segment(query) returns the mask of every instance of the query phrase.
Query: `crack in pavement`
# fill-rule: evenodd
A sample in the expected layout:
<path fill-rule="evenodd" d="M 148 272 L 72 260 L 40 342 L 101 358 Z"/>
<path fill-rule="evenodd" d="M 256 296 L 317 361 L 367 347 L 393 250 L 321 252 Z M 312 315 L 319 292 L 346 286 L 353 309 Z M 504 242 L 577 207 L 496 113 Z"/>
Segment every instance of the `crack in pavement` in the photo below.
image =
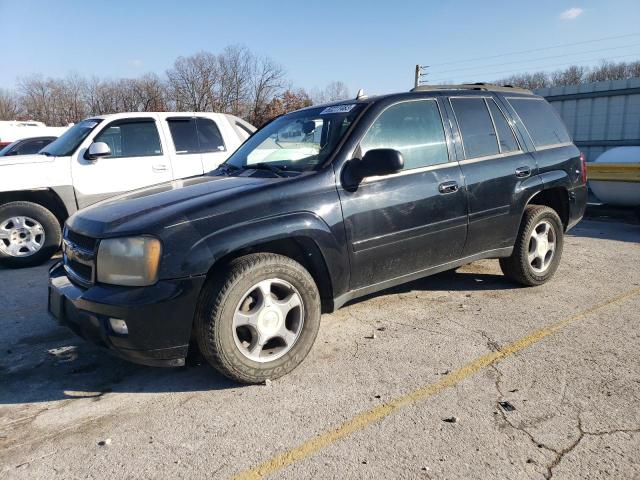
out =
<path fill-rule="evenodd" d="M 546 469 L 544 476 L 546 480 L 550 480 L 553 476 L 553 471 L 562 461 L 565 456 L 571 452 L 578 446 L 585 436 L 601 436 L 619 433 L 640 433 L 640 427 L 636 428 L 617 428 L 600 431 L 588 431 L 583 428 L 581 415 L 581 411 L 578 409 L 577 422 L 578 435 L 571 444 L 561 449 L 554 448 L 539 441 L 523 426 L 514 424 L 507 416 L 506 412 L 498 405 L 497 409 L 504 423 L 508 425 L 512 428 L 526 435 L 533 444 L 538 448 L 544 449 L 554 454 L 554 458 L 548 464 L 543 467 Z M 499 402 L 507 399 L 502 390 L 501 385 L 503 374 L 496 364 L 489 365 L 496 373 L 496 377 L 494 383 L 495 388 L 499 395 Z M 484 337 L 486 341 L 487 347 L 490 351 L 499 351 L 500 347 L 498 343 L 489 336 L 486 332 L 478 330 L 477 333 Z"/>

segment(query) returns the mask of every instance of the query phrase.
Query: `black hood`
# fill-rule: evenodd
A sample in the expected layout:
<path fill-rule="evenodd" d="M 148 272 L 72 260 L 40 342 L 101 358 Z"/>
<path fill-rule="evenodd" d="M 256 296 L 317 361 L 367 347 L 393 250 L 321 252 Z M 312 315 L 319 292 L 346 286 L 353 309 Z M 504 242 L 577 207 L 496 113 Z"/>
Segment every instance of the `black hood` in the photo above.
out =
<path fill-rule="evenodd" d="M 201 176 L 182 180 L 176 180 L 129 192 L 95 204 L 78 212 L 67 220 L 67 225 L 76 232 L 96 238 L 101 238 L 131 233 L 142 233 L 148 231 L 150 227 L 166 226 L 184 219 L 186 215 L 205 206 L 212 208 L 215 204 L 282 180 L 277 178 L 210 176 Z"/>

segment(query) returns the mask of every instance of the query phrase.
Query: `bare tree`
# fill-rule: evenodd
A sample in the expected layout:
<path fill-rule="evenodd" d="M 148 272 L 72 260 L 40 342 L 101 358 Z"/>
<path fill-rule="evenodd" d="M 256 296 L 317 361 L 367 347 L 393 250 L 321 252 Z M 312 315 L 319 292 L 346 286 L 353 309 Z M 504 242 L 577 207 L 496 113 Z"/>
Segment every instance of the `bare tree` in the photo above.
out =
<path fill-rule="evenodd" d="M 550 74 L 550 82 L 551 86 L 572 85 L 583 83 L 587 74 L 588 70 L 586 67 L 573 65 L 563 70 L 559 70 Z"/>
<path fill-rule="evenodd" d="M 219 105 L 216 90 L 220 75 L 218 64 L 218 59 L 214 54 L 207 52 L 201 52 L 188 57 L 179 57 L 175 62 L 173 68 L 167 71 L 170 94 L 178 110 L 193 111 L 200 111 L 215 110 Z"/>
<path fill-rule="evenodd" d="M 623 62 L 617 62 L 602 61 L 600 65 L 592 69 L 587 76 L 587 81 L 592 82 L 616 80 L 631 77 L 631 73 L 634 69 L 634 63 L 630 64 Z M 639 62 L 634 62 L 637 70 Z"/>
<path fill-rule="evenodd" d="M 536 89 L 550 86 L 550 81 L 547 74 L 543 72 L 537 72 L 533 73 L 518 74 L 493 82 L 494 83 L 516 86 L 529 89 Z"/>
<path fill-rule="evenodd" d="M 613 62 L 603 61 L 600 65 L 592 68 L 573 65 L 565 69 L 549 73 L 541 72 L 518 74 L 492 82 L 499 84 L 510 84 L 516 86 L 533 89 L 545 87 L 571 85 L 587 82 L 591 82 L 617 80 L 640 76 L 640 61 L 630 62 L 631 63 L 621 62 L 617 63 Z"/>
<path fill-rule="evenodd" d="M 285 82 L 285 73 L 282 67 L 267 57 L 256 58 L 252 69 L 251 84 L 251 109 L 247 116 L 250 123 L 257 124 L 264 118 L 265 110 L 267 103 L 283 89 Z"/>
<path fill-rule="evenodd" d="M 20 118 L 22 113 L 19 104 L 18 98 L 15 92 L 2 89 L 0 89 L 0 120 L 15 120 Z"/>
<path fill-rule="evenodd" d="M 218 58 L 220 76 L 218 93 L 219 103 L 219 110 L 228 113 L 240 116 L 244 116 L 248 113 L 248 109 L 251 101 L 251 82 L 254 66 L 256 62 L 255 56 L 245 47 L 239 46 L 230 46 L 225 48 Z"/>
<path fill-rule="evenodd" d="M 18 81 L 18 89 L 20 96 L 20 102 L 23 108 L 26 117 L 44 122 L 49 125 L 55 125 L 54 101 L 51 82 L 40 76 L 31 76 L 33 77 L 23 78 Z"/>
<path fill-rule="evenodd" d="M 341 81 L 331 81 L 324 89 L 314 92 L 313 97 L 314 104 L 325 103 L 343 100 L 350 98 L 349 88 Z"/>

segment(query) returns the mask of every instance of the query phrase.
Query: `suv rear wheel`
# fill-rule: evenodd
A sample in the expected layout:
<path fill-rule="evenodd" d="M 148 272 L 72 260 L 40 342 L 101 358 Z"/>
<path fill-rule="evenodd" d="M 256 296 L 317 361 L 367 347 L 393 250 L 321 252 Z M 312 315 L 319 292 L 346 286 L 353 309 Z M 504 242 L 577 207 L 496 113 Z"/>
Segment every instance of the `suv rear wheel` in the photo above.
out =
<path fill-rule="evenodd" d="M 560 262 L 563 245 L 563 228 L 561 220 L 555 210 L 545 206 L 531 205 L 526 207 L 512 256 L 500 259 L 500 266 L 504 274 L 511 279 L 526 286 L 534 286 L 543 284 L 553 276 Z"/>
<path fill-rule="evenodd" d="M 52 212 L 40 205 L 33 202 L 17 201 L 4 204 L 0 206 L 0 265 L 15 268 L 39 265 L 47 260 L 58 250 L 61 240 L 61 229 L 59 221 Z"/>
<path fill-rule="evenodd" d="M 210 364 L 227 377 L 242 383 L 259 383 L 285 375 L 299 365 L 308 354 L 316 338 L 320 321 L 320 300 L 318 290 L 312 277 L 304 267 L 288 257 L 267 253 L 257 253 L 234 259 L 224 271 L 211 277 L 205 286 L 199 304 L 195 320 L 196 338 L 200 351 Z"/>

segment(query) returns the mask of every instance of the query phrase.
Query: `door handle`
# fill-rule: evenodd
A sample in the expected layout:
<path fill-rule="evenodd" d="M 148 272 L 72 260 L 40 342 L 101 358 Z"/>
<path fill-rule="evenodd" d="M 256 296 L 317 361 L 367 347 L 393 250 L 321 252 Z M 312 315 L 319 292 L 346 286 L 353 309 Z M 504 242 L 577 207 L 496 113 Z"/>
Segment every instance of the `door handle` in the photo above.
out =
<path fill-rule="evenodd" d="M 520 167 L 515 170 L 515 176 L 519 178 L 525 178 L 530 176 L 531 175 L 531 171 L 530 167 L 526 166 L 522 166 L 524 167 Z"/>
<path fill-rule="evenodd" d="M 158 164 L 152 166 L 152 170 L 155 172 L 163 172 L 168 170 L 168 166 L 165 164 Z"/>
<path fill-rule="evenodd" d="M 450 182 L 445 182 L 439 185 L 438 187 L 438 191 L 442 194 L 453 193 L 457 191 L 459 187 L 458 186 L 457 182 L 453 181 L 448 181 Z"/>

